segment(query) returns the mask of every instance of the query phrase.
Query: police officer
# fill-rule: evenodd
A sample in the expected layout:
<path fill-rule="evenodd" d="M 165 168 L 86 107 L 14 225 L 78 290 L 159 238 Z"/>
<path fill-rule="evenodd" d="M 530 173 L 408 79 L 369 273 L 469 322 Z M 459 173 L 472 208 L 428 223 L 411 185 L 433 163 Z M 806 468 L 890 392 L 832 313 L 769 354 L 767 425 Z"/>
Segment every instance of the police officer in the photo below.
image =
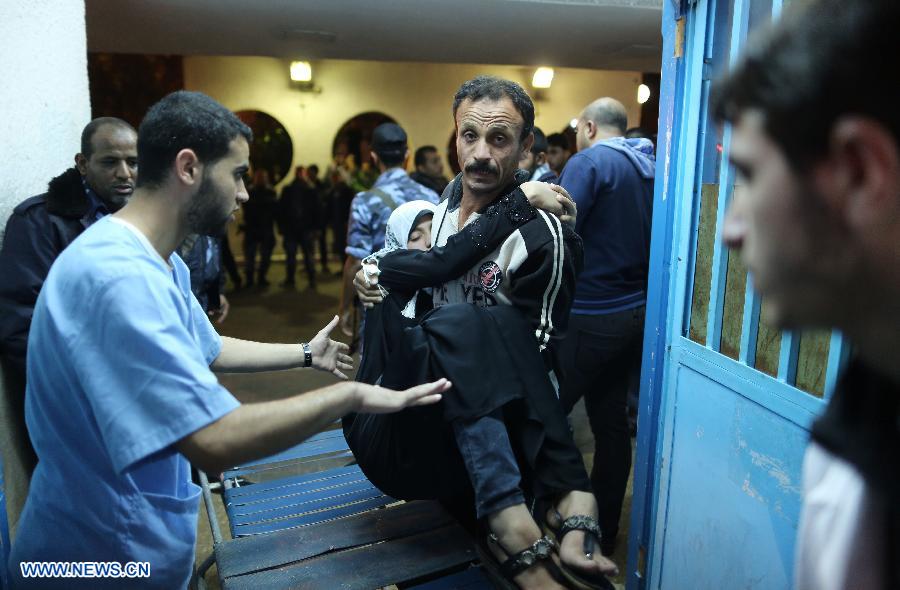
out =
<path fill-rule="evenodd" d="M 405 170 L 409 155 L 406 132 L 396 123 L 382 123 L 373 132 L 371 157 L 381 172 L 372 188 L 357 194 L 352 201 L 350 214 L 343 281 L 343 292 L 341 308 L 341 329 L 348 336 L 354 335 L 353 306 L 354 298 L 353 277 L 360 268 L 362 259 L 383 247 L 387 221 L 392 211 L 402 203 L 417 200 L 424 200 L 437 204 L 439 199 L 437 193 L 412 180 Z"/>

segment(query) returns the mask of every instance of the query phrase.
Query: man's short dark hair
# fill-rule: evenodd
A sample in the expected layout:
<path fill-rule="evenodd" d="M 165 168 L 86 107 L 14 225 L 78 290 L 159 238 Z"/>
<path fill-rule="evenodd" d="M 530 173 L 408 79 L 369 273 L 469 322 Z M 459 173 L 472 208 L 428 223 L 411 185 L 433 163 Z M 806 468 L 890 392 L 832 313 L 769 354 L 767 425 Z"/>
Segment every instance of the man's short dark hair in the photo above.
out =
<path fill-rule="evenodd" d="M 119 118 L 113 117 L 100 117 L 94 119 L 86 125 L 82 132 L 80 143 L 81 143 L 80 152 L 85 158 L 89 159 L 93 153 L 94 147 L 92 141 L 94 135 L 102 126 L 113 126 L 128 130 L 136 134 L 135 129 L 127 122 Z"/>
<path fill-rule="evenodd" d="M 419 148 L 415 151 L 414 158 L 414 164 L 417 168 L 420 166 L 425 165 L 428 154 L 433 152 L 437 154 L 437 148 L 432 145 L 427 145 Z"/>
<path fill-rule="evenodd" d="M 245 138 L 249 144 L 252 140 L 252 131 L 236 115 L 208 96 L 198 92 L 178 91 L 168 95 L 150 108 L 139 128 L 138 135 L 138 186 L 159 186 L 164 179 L 177 153 L 184 149 L 192 149 L 202 163 L 211 164 L 228 154 L 230 143 L 239 136 Z"/>
<path fill-rule="evenodd" d="M 455 119 L 459 104 L 468 99 L 474 102 L 485 98 L 496 101 L 501 99 L 505 96 L 509 98 L 524 120 L 524 124 L 520 137 L 520 141 L 525 139 L 534 128 L 534 106 L 532 100 L 522 87 L 514 82 L 492 76 L 482 75 L 463 83 L 455 95 L 453 105 L 453 115 Z"/>
<path fill-rule="evenodd" d="M 571 151 L 570 145 L 568 140 L 564 134 L 560 133 L 551 133 L 547 138 L 548 150 L 550 146 L 557 147 L 562 149 Z"/>
<path fill-rule="evenodd" d="M 897 82 L 885 67 L 886 63 L 895 63 L 897 32 L 900 28 L 900 3 L 896 0 L 870 0 L 851 2 L 844 0 L 822 0 L 805 5 L 805 9 L 789 8 L 779 23 L 753 39 L 736 68 L 715 84 L 711 101 L 713 115 L 719 121 L 735 122 L 745 110 L 758 110 L 763 114 L 765 131 L 784 152 L 789 162 L 801 170 L 806 170 L 826 153 L 833 124 L 844 114 L 869 116 L 885 125 L 900 143 L 900 110 L 898 102 Z"/>
<path fill-rule="evenodd" d="M 533 129 L 534 137 L 534 142 L 531 148 L 531 153 L 537 156 L 541 153 L 547 152 L 548 148 L 548 142 L 547 137 L 541 129 L 535 126 Z"/>
<path fill-rule="evenodd" d="M 391 168 L 399 166 L 403 163 L 405 155 L 395 153 L 390 151 L 389 153 L 377 154 L 379 159 L 386 168 Z"/>

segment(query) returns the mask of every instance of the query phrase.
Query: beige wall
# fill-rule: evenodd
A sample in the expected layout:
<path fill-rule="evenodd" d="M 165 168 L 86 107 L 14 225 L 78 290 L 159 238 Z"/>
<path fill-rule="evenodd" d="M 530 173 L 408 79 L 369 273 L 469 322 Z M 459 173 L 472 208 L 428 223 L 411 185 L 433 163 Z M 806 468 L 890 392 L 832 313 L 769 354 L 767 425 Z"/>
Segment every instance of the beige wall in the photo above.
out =
<path fill-rule="evenodd" d="M 519 82 L 528 90 L 533 69 L 513 66 L 324 60 L 312 63 L 315 84 L 323 90 L 320 94 L 304 93 L 289 86 L 288 61 L 276 58 L 254 57 L 185 57 L 185 88 L 207 93 L 232 110 L 256 109 L 266 112 L 282 122 L 290 134 L 294 145 L 294 165 L 317 163 L 323 170 L 331 158 L 331 146 L 336 133 L 349 118 L 366 111 L 380 111 L 394 118 L 408 132 L 411 150 L 422 145 L 435 144 L 443 154 L 453 128 L 451 109 L 452 96 L 462 82 L 482 73 L 497 75 Z M 623 102 L 629 111 L 629 126 L 638 126 L 640 113 L 635 91 L 640 83 L 640 73 L 557 68 L 552 88 L 542 91 L 543 98 L 536 103 L 536 122 L 547 134 L 560 130 L 590 101 L 601 96 L 611 96 Z"/>
<path fill-rule="evenodd" d="M 0 52 L 0 72 L 5 82 L 0 87 L 0 159 L 4 164 L 0 169 L 0 241 L 10 211 L 19 202 L 46 189 L 48 181 L 74 163 L 74 156 L 79 150 L 80 132 L 90 119 L 90 102 L 88 88 L 84 2 L 68 0 L 38 0 L 23 2 L 0 0 L 0 37 L 3 41 L 3 48 Z"/>

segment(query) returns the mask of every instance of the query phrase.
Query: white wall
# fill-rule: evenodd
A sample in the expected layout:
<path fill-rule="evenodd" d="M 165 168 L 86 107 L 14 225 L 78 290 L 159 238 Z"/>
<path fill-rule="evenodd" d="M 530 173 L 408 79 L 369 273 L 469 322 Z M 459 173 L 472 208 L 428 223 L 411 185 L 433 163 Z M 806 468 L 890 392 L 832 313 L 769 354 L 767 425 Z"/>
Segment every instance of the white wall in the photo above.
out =
<path fill-rule="evenodd" d="M 91 118 L 88 85 L 84 3 L 80 0 L 0 0 L 0 39 L 2 43 L 0 54 L 0 75 L 4 81 L 0 88 L 0 173 L 0 241 L 10 210 L 21 200 L 45 190 L 49 180 L 73 164 L 74 154 L 79 151 L 80 132 Z"/>
<path fill-rule="evenodd" d="M 394 118 L 408 132 L 411 151 L 422 145 L 434 144 L 443 154 L 453 128 L 451 110 L 452 98 L 461 83 L 483 73 L 496 75 L 516 81 L 529 90 L 533 70 L 514 66 L 329 60 L 312 63 L 315 85 L 322 88 L 321 94 L 303 93 L 289 85 L 288 60 L 262 57 L 194 57 L 184 59 L 184 79 L 186 89 L 205 92 L 232 110 L 254 109 L 266 112 L 280 121 L 290 133 L 294 146 L 294 165 L 318 163 L 323 171 L 331 159 L 332 142 L 340 127 L 353 116 L 368 111 L 380 111 Z M 536 103 L 536 124 L 548 134 L 560 130 L 591 101 L 602 96 L 611 96 L 623 102 L 628 110 L 630 127 L 638 125 L 640 112 L 635 93 L 641 77 L 640 73 L 558 68 L 552 85 Z"/>
<path fill-rule="evenodd" d="M 73 164 L 74 154 L 79 151 L 80 131 L 90 119 L 90 104 L 88 87 L 84 4 L 82 0 L 0 0 L 0 41 L 0 77 L 4 82 L 0 87 L 0 223 L 0 241 L 10 210 L 21 200 L 45 190 L 49 180 Z M 9 419 L 9 408 L 0 379 L 0 449 L 3 455 L 5 488 L 10 528 L 13 534 L 27 489 L 27 483 L 18 458 L 19 437 L 24 436 Z"/>

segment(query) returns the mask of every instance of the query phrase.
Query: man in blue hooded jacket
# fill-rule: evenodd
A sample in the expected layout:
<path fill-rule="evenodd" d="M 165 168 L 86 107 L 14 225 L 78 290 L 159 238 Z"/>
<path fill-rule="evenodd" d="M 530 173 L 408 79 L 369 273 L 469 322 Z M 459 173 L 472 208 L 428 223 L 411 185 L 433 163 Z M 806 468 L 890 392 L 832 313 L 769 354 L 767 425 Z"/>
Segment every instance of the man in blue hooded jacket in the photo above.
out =
<path fill-rule="evenodd" d="M 626 139 L 627 112 L 621 103 L 611 98 L 600 98 L 587 106 L 579 117 L 576 132 L 577 153 L 568 160 L 559 183 L 572 195 L 579 212 L 575 230 L 583 239 L 585 265 L 577 283 L 568 332 L 561 348 L 563 360 L 567 363 L 561 397 L 567 413 L 583 395 L 595 441 L 595 453 L 591 479 L 599 506 L 603 553 L 609 556 L 613 552 L 626 485 L 631 466 L 631 448 L 626 406 L 629 386 L 635 386 L 639 378 L 648 274 L 655 161 L 652 142 L 646 139 Z"/>

